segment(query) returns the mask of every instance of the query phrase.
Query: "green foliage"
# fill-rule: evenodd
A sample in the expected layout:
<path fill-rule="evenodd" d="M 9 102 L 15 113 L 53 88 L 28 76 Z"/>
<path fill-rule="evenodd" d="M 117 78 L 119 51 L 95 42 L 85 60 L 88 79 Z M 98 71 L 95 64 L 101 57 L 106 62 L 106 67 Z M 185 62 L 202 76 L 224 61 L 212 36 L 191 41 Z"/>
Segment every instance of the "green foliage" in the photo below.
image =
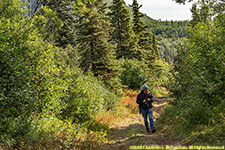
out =
<path fill-rule="evenodd" d="M 69 122 L 64 122 L 53 116 L 49 115 L 41 116 L 36 114 L 32 116 L 32 120 L 30 130 L 27 134 L 24 135 L 23 139 L 24 143 L 26 143 L 25 147 L 31 147 L 35 148 L 36 147 L 40 147 L 48 149 L 66 148 L 71 147 L 69 148 L 77 147 L 82 144 L 79 142 L 78 134 L 82 134 L 84 129 L 79 127 L 79 125 L 73 124 Z"/>
<path fill-rule="evenodd" d="M 179 38 L 186 37 L 188 34 L 186 30 L 186 27 L 188 23 L 188 21 L 162 21 L 158 22 L 154 22 L 156 23 L 154 24 L 150 22 L 150 24 L 149 22 L 150 28 L 149 30 L 156 33 L 156 35 L 160 36 L 164 38 L 172 38 L 174 40 Z"/>
<path fill-rule="evenodd" d="M 92 71 L 93 75 L 103 80 L 107 87 L 112 88 L 110 89 L 116 90 L 120 89 L 120 85 L 119 81 L 117 77 L 117 62 L 115 58 L 115 54 L 113 45 L 109 41 L 110 38 L 109 33 L 109 29 L 110 23 L 108 18 L 105 13 L 106 6 L 103 1 L 98 1 L 94 2 L 91 2 L 87 4 L 83 3 L 84 6 L 85 4 L 90 14 L 83 14 L 79 16 L 79 24 L 77 24 L 78 35 L 77 40 L 80 56 L 80 65 L 85 72 Z M 80 7 L 79 5 L 76 7 Z"/>
<path fill-rule="evenodd" d="M 203 1 L 195 5 L 194 17 L 188 29 L 189 35 L 188 40 L 180 49 L 177 56 L 175 58 L 174 68 L 171 91 L 173 92 L 174 101 L 170 101 L 173 105 L 170 109 L 178 110 L 175 115 L 182 123 L 182 131 L 186 130 L 186 134 L 189 136 L 189 140 L 206 144 L 215 144 L 214 140 L 220 145 L 224 143 L 224 139 L 221 133 L 225 132 L 223 127 L 224 123 L 225 110 L 224 107 L 225 72 L 225 67 L 224 62 L 225 56 L 224 45 L 225 41 L 224 30 L 224 11 L 214 11 L 217 7 L 217 3 Z"/>
<path fill-rule="evenodd" d="M 134 0 L 133 6 L 134 14 L 130 15 L 131 8 L 126 6 L 123 0 L 106 1 L 111 4 L 108 10 L 103 0 L 84 0 L 39 1 L 33 0 L 29 6 L 25 1 L 11 0 L 0 1 L 0 116 L 0 144 L 10 149 L 35 149 L 39 148 L 48 149 L 98 149 L 100 144 L 105 140 L 105 126 L 95 121 L 95 114 L 103 113 L 108 110 L 116 110 L 119 97 L 115 94 L 120 94 L 121 86 L 132 89 L 139 89 L 142 85 L 147 83 L 153 93 L 157 93 L 157 88 L 168 85 L 168 79 L 171 75 L 169 63 L 165 63 L 163 59 L 172 64 L 179 43 L 187 44 L 179 50 L 175 60 L 172 83 L 174 100 L 166 112 L 171 118 L 174 114 L 175 119 L 165 118 L 169 123 L 179 120 L 182 126 L 176 128 L 189 136 L 190 139 L 205 143 L 205 134 L 210 140 L 215 139 L 219 143 L 225 142 L 222 136 L 224 132 L 224 70 L 224 42 L 224 3 L 215 0 L 215 4 L 209 1 L 203 1 L 200 6 L 192 9 L 194 19 L 190 22 L 188 31 L 189 35 L 187 42 L 178 40 L 179 38 L 187 36 L 186 27 L 188 21 L 156 21 L 139 12 L 140 5 Z M 149 32 L 155 33 L 150 41 Z M 132 16 L 134 24 L 132 28 Z M 31 4 L 36 1 L 37 5 Z"/>
<path fill-rule="evenodd" d="M 156 59 L 150 64 L 152 65 L 148 66 L 149 70 L 149 76 L 147 85 L 148 85 L 150 89 L 153 93 L 153 94 L 157 93 L 161 86 L 164 87 L 166 87 L 168 84 L 168 78 L 172 75 L 170 74 L 171 66 L 167 63 L 165 62 L 161 59 Z"/>
<path fill-rule="evenodd" d="M 151 41 L 150 32 L 146 31 L 148 30 L 148 25 L 144 24 L 145 23 L 141 20 L 144 16 L 144 14 L 143 14 L 138 10 L 142 7 L 138 4 L 137 0 L 133 0 L 133 4 L 131 5 L 133 14 L 133 29 L 136 36 L 136 40 L 138 40 L 138 44 L 140 48 L 146 51 L 151 51 L 152 49 L 150 42 L 151 44 Z"/>
<path fill-rule="evenodd" d="M 163 61 L 169 62 L 167 63 L 172 64 L 173 61 L 174 63 L 174 59 L 177 54 L 177 52 L 180 48 L 180 46 L 184 44 L 187 39 L 185 38 L 181 38 L 177 40 L 173 40 L 169 38 L 160 38 L 158 41 L 158 45 L 161 58 L 165 60 Z"/>
<path fill-rule="evenodd" d="M 50 30 L 51 34 L 50 35 L 54 34 L 54 37 L 52 37 L 57 46 L 65 48 L 68 44 L 72 45 L 73 47 L 75 44 L 75 19 L 73 16 L 73 7 L 74 1 L 72 0 L 64 0 L 56 1 L 52 0 L 48 0 L 44 2 L 41 3 L 45 6 L 48 6 L 53 12 L 61 22 L 62 23 L 61 27 L 55 20 L 55 18 L 50 18 L 48 13 L 46 16 L 48 19 L 48 26 L 46 27 L 48 31 L 48 35 Z M 46 11 L 44 9 L 43 13 L 45 16 Z"/>
<path fill-rule="evenodd" d="M 68 45 L 63 49 L 59 49 L 58 53 L 58 57 L 57 59 L 62 62 L 64 62 L 66 66 L 70 67 L 71 69 L 75 66 L 79 66 L 79 62 L 80 56 L 79 57 L 78 47 L 73 46 L 69 44 L 70 45 Z"/>
<path fill-rule="evenodd" d="M 138 41 L 139 48 L 144 50 L 144 59 L 141 61 L 147 65 L 142 65 L 143 69 L 148 75 L 148 81 L 151 88 L 151 91 L 154 91 L 156 89 L 155 87 L 163 84 L 162 79 L 162 77 L 168 75 L 165 73 L 163 73 L 165 69 L 164 68 L 167 67 L 163 62 L 164 61 L 160 61 L 160 55 L 158 47 L 158 43 L 155 32 L 154 34 L 154 31 L 151 38 L 150 33 L 148 29 L 148 25 L 145 24 L 143 20 L 144 14 L 142 14 L 139 10 L 141 7 L 136 0 L 133 0 L 133 4 L 131 5 L 133 14 L 133 28 L 136 38 Z M 138 84 L 139 88 L 135 87 L 136 89 L 140 89 L 140 84 Z M 142 85 L 145 82 L 144 79 Z M 167 70 L 166 72 L 168 73 L 168 69 L 165 70 Z"/>
<path fill-rule="evenodd" d="M 126 58 L 131 59 L 135 58 L 134 59 L 142 60 L 143 56 L 143 51 L 140 49 L 139 48 L 136 40 L 135 39 L 134 33 L 132 29 L 131 22 L 131 20 L 129 12 L 126 7 L 124 0 L 113 0 L 112 5 L 108 8 L 110 8 L 110 12 L 109 14 L 111 21 L 111 30 L 112 28 L 111 35 L 111 42 L 116 44 L 116 54 L 118 59 L 123 57 Z"/>
<path fill-rule="evenodd" d="M 113 92 L 111 92 L 106 88 L 105 87 L 103 83 L 102 83 L 91 75 L 83 75 L 81 70 L 76 67 L 71 70 L 72 71 L 67 71 L 68 75 L 66 75 L 66 78 L 70 79 L 68 89 L 66 89 L 65 98 L 64 96 L 63 100 L 66 104 L 66 106 L 62 111 L 60 114 L 61 118 L 66 119 L 72 120 L 73 122 L 91 124 L 91 121 L 94 121 L 94 114 L 107 109 L 112 109 L 116 108 L 118 102 L 117 97 Z"/>
<path fill-rule="evenodd" d="M 139 17 L 141 18 L 140 22 L 142 22 L 146 25 L 148 26 L 148 31 L 151 32 L 155 32 L 157 36 L 161 36 L 164 38 L 174 38 L 174 40 L 179 38 L 186 37 L 187 35 L 186 27 L 189 22 L 190 21 L 181 21 L 169 20 L 163 21 L 159 20 L 155 20 L 151 18 L 145 14 L 144 15 L 143 17 Z M 131 7 L 127 6 L 125 7 L 128 9 L 131 16 L 131 20 L 133 20 L 134 16 L 132 12 L 133 12 L 132 5 Z M 111 6 L 113 0 L 105 0 L 108 5 Z M 219 7 L 219 9 L 222 9 L 224 7 Z M 142 12 L 137 13 L 142 16 L 141 13 Z"/>
<path fill-rule="evenodd" d="M 40 148 L 45 149 L 97 149 L 102 143 L 106 141 L 106 133 L 102 131 L 99 131 L 95 132 L 87 130 L 85 127 L 80 124 L 75 124 L 71 122 L 59 120 L 58 118 L 49 114 L 47 115 L 39 115 L 35 114 L 37 115 L 32 115 L 32 121 L 30 127 L 29 132 L 24 135 L 24 136 L 20 138 L 18 145 L 16 147 L 19 149 L 36 149 Z"/>
<path fill-rule="evenodd" d="M 30 121 L 28 119 L 32 112 L 44 112 L 50 110 L 50 109 L 56 111 L 60 109 L 59 98 L 62 93 L 61 89 L 65 84 L 56 78 L 59 74 L 59 69 L 54 59 L 55 56 L 53 46 L 44 41 L 38 34 L 38 31 L 32 23 L 27 21 L 28 17 L 24 17 L 22 14 L 27 12 L 19 2 L 15 1 L 8 1 L 9 6 L 1 13 L 0 37 L 1 41 L 0 46 L 0 58 L 1 71 L 0 78 L 1 82 L 0 85 L 1 91 L 0 102 L 1 100 L 0 108 L 2 112 L 0 118 L 1 142 L 9 141 L 13 142 L 16 138 L 18 140 L 19 136 L 23 136 L 28 130 L 29 124 Z M 0 8 L 3 8 L 2 3 L 1 2 Z M 55 99 L 53 106 L 52 99 Z"/>
<path fill-rule="evenodd" d="M 152 40 L 152 45 L 153 51 L 152 49 L 153 52 L 152 53 L 154 57 L 154 59 L 160 59 L 159 49 L 158 48 L 158 44 L 155 33 L 153 33 Z"/>
<path fill-rule="evenodd" d="M 136 90 L 140 89 L 142 85 L 144 85 L 147 81 L 148 77 L 148 73 L 144 69 L 142 66 L 143 66 L 143 64 L 135 60 L 123 59 L 121 64 L 121 68 L 122 68 L 120 73 L 120 77 L 122 84 L 126 86 L 130 89 L 134 89 Z"/>
<path fill-rule="evenodd" d="M 166 62 L 172 62 L 174 61 L 174 57 L 178 48 L 180 41 L 182 41 L 186 36 L 187 38 L 188 34 L 186 28 L 189 22 L 190 21 L 172 21 L 174 20 L 168 21 L 154 20 L 149 17 L 145 15 L 142 20 L 143 20 L 144 23 L 148 25 L 148 31 L 156 34 L 156 35 L 158 42 L 158 46 L 160 54 L 160 56 L 166 60 Z M 173 54 L 172 56 L 170 55 Z"/>
<path fill-rule="evenodd" d="M 82 142 L 76 143 L 80 132 L 76 132 L 76 124 L 70 123 L 73 121 L 78 123 L 82 122 L 88 125 L 93 119 L 94 113 L 108 109 L 114 109 L 117 104 L 117 96 L 111 92 L 97 79 L 91 75 L 83 75 L 81 70 L 76 65 L 79 58 L 76 52 L 76 48 L 69 45 L 64 50 L 54 46 L 54 44 L 49 43 L 49 38 L 43 39 L 46 36 L 41 33 L 47 29 L 48 19 L 45 15 L 49 14 L 52 19 L 58 19 L 54 14 L 50 15 L 53 11 L 45 7 L 41 9 L 45 11 L 44 15 L 40 14 L 38 9 L 32 16 L 25 15 L 29 12 L 26 4 L 16 0 L 0 2 L 0 96 L 0 145 L 5 146 L 11 149 L 17 148 L 22 149 L 42 147 L 48 149 L 61 149 L 69 147 L 76 148 L 84 147 L 96 149 L 102 141 L 104 134 L 90 131 L 81 132 L 88 136 L 90 133 L 90 138 L 83 139 Z M 66 113 L 66 109 L 72 112 Z M 63 66 L 68 64 L 68 67 Z"/>
<path fill-rule="evenodd" d="M 64 24 L 62 20 L 59 19 L 59 16 L 58 16 L 56 11 L 54 11 L 51 9 L 46 5 L 44 8 L 42 5 L 40 9 L 39 7 L 36 11 L 36 16 L 32 15 L 31 18 L 32 20 L 32 17 L 36 19 L 38 21 L 34 22 L 33 22 L 38 29 L 39 32 L 43 39 L 48 41 L 50 43 L 54 43 L 56 40 L 57 42 L 57 46 L 62 46 L 62 47 L 66 45 L 64 44 L 63 46 L 63 41 L 62 40 L 60 44 L 59 36 L 60 38 L 60 32 L 62 32 Z M 33 5 L 37 5 L 35 1 L 36 0 L 34 0 Z M 66 37 L 62 36 L 62 39 Z M 36 10 L 32 10 L 31 10 L 32 12 Z M 41 2 L 40 0 L 39 2 Z M 41 5 L 40 3 L 39 5 Z"/>

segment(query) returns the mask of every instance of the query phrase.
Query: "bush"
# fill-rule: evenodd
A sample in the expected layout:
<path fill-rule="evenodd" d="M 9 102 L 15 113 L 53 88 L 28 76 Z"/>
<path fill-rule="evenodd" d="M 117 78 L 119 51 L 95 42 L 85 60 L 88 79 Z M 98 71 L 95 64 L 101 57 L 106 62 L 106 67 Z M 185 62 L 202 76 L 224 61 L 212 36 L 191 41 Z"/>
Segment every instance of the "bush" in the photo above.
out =
<path fill-rule="evenodd" d="M 98 149 L 100 145 L 106 141 L 106 133 L 102 131 L 100 133 L 99 131 L 95 132 L 87 130 L 86 128 L 79 124 L 74 124 L 68 121 L 64 121 L 60 120 L 56 117 L 50 114 L 33 114 L 31 120 L 32 120 L 30 123 L 29 132 L 28 132 L 19 138 L 17 143 L 12 146 L 8 145 L 4 145 L 3 149 Z"/>
<path fill-rule="evenodd" d="M 222 145 L 225 141 L 223 134 L 225 132 L 224 123 L 225 125 L 224 116 L 224 103 L 221 103 L 219 107 L 217 106 L 211 107 L 213 106 L 205 106 L 200 99 L 191 99 L 191 100 L 186 97 L 185 101 L 182 99 L 175 104 L 172 105 L 170 104 L 163 110 L 157 123 L 159 127 L 164 129 L 165 133 L 175 138 L 186 139 L 184 140 L 188 143 L 204 145 Z M 168 130 L 168 128 L 173 128 L 173 130 Z"/>
<path fill-rule="evenodd" d="M 54 134 L 59 131 L 63 139 L 59 139 L 61 144 L 58 145 L 65 145 L 71 137 L 75 137 L 77 135 L 71 131 L 74 128 L 72 123 L 91 122 L 94 113 L 116 107 L 117 103 L 117 96 L 111 92 L 98 80 L 91 75 L 83 75 L 78 67 L 70 68 L 64 67 L 64 63 L 57 57 L 59 49 L 48 42 L 40 34 L 40 29 L 35 26 L 36 22 L 42 21 L 47 19 L 40 15 L 36 15 L 30 22 L 30 16 L 22 15 L 27 13 L 26 6 L 22 6 L 21 1 L 8 1 L 0 2 L 0 8 L 5 8 L 0 14 L 0 91 L 0 146 L 5 146 L 22 149 L 27 144 L 38 142 L 41 146 L 45 147 L 50 143 L 54 144 Z M 89 145 L 92 139 L 85 139 L 83 142 Z M 42 117 L 33 117 L 34 113 Z M 68 124 L 68 120 L 73 120 Z M 61 149 L 59 146 L 55 149 Z M 98 136 L 96 133 L 93 137 Z M 67 60 L 72 59 L 67 57 Z M 69 63 L 66 60 L 65 64 Z M 66 133 L 66 138 L 63 137 Z M 72 49 L 67 51 L 72 51 Z"/>
<path fill-rule="evenodd" d="M 62 93 L 62 88 L 65 86 L 66 82 L 62 82 L 57 76 L 59 76 L 60 70 L 56 61 L 55 63 L 55 50 L 56 48 L 44 40 L 42 38 L 38 33 L 38 29 L 31 22 L 27 22 L 26 26 L 23 26 L 29 17 L 21 14 L 26 14 L 26 10 L 19 1 L 9 1 L 5 3 L 0 2 L 0 8 L 6 8 L 0 15 L 0 90 L 1 88 L 0 97 L 0 133 L 1 131 L 0 140 L 0 144 L 3 143 L 13 144 L 19 140 L 20 136 L 24 136 L 28 132 L 30 124 L 29 118 L 32 112 L 44 112 L 48 109 L 54 110 L 56 113 L 61 107 L 60 106 L 59 98 Z M 37 20 L 38 16 L 35 17 Z M 12 11 L 13 13 L 9 15 Z"/>
<path fill-rule="evenodd" d="M 85 123 L 89 122 L 91 125 L 91 121 L 95 121 L 93 117 L 95 113 L 109 109 L 115 109 L 118 103 L 118 97 L 112 92 L 105 87 L 103 83 L 102 83 L 92 75 L 91 74 L 87 75 L 83 75 L 82 70 L 75 66 L 72 70 L 68 70 L 67 73 L 66 78 L 70 79 L 68 89 L 66 89 L 65 98 L 64 96 L 63 100 L 67 106 L 63 109 L 62 108 L 62 113 L 60 114 L 62 118 L 67 119 L 73 120 L 73 122 L 80 122 Z"/>
<path fill-rule="evenodd" d="M 134 90 L 138 89 L 147 82 L 148 76 L 148 75 L 147 71 L 144 71 L 143 64 L 135 60 L 125 59 L 124 60 L 120 60 L 122 61 L 121 66 L 122 69 L 121 69 L 119 77 L 121 80 L 122 84 L 126 86 L 130 89 L 134 89 Z"/>
<path fill-rule="evenodd" d="M 207 4 L 204 2 L 200 2 L 195 5 L 195 15 L 188 28 L 189 36 L 186 42 L 182 45 L 175 58 L 173 75 L 175 77 L 171 80 L 173 96 L 176 100 L 172 102 L 173 106 L 169 109 L 178 112 L 173 116 L 180 119 L 181 123 L 175 125 L 180 126 L 180 130 L 188 136 L 188 140 L 196 144 L 212 144 L 223 145 L 225 141 L 224 136 L 220 133 L 224 133 L 224 115 L 225 117 L 224 96 L 225 83 L 224 76 L 225 72 L 224 65 L 225 52 L 223 47 L 225 42 L 223 25 L 224 25 L 224 12 L 215 11 L 220 4 L 213 3 Z M 207 12 L 205 15 L 201 14 L 201 10 Z M 210 16 L 216 16 L 212 19 L 206 19 Z M 202 18 L 200 20 L 196 19 L 198 17 Z"/>

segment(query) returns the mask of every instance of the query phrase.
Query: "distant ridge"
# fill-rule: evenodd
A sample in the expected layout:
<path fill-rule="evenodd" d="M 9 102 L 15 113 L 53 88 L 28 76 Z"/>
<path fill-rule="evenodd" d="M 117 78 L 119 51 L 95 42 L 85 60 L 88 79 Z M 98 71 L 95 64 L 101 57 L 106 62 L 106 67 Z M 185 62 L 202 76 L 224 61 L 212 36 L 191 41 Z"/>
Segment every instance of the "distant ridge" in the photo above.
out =
<path fill-rule="evenodd" d="M 186 27 L 189 21 L 174 21 L 172 20 L 168 21 L 164 21 L 156 20 L 148 16 L 147 14 L 143 13 L 144 15 L 143 19 L 142 19 L 145 24 L 149 25 L 149 30 L 156 33 L 156 35 L 159 35 L 165 38 L 179 38 L 186 37 L 187 35 L 186 31 Z M 107 4 L 109 6 L 111 5 L 113 0 L 104 0 Z M 132 17 L 132 8 L 128 6 L 127 7 Z"/>

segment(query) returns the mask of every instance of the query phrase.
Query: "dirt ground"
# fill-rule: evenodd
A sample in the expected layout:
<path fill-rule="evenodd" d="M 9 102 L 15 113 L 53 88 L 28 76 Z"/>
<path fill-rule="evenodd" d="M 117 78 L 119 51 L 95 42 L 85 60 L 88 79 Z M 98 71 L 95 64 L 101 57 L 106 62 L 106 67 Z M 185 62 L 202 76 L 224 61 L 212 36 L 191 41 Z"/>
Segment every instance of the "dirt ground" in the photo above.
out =
<path fill-rule="evenodd" d="M 185 144 L 181 141 L 177 140 L 173 140 L 168 137 L 164 134 L 160 128 L 157 128 L 157 119 L 160 115 L 160 113 L 167 103 L 167 98 L 165 97 L 157 97 L 153 105 L 153 112 L 155 124 L 155 127 L 157 131 L 156 133 L 147 133 L 145 129 L 143 117 L 139 114 L 135 114 L 128 118 L 127 118 L 120 122 L 115 126 L 110 129 L 108 135 L 109 143 L 105 145 L 104 145 L 99 149 L 104 150 L 129 150 L 131 145 L 132 146 L 139 146 L 143 145 L 152 146 L 163 146 L 165 147 L 166 145 L 181 146 Z"/>

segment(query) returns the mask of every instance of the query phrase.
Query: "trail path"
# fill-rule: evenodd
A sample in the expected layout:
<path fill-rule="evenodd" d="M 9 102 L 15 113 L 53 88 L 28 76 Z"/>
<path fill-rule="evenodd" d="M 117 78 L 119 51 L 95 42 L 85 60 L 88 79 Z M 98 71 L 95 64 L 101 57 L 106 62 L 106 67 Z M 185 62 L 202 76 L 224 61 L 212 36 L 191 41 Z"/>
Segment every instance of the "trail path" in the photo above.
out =
<path fill-rule="evenodd" d="M 99 149 L 106 150 L 127 150 L 132 146 L 137 146 L 146 145 L 150 146 L 155 145 L 161 146 L 164 145 L 170 145 L 177 146 L 184 145 L 182 141 L 169 139 L 169 136 L 168 136 L 164 134 L 162 129 L 158 128 L 157 127 L 157 119 L 160 115 L 160 113 L 167 103 L 167 98 L 165 97 L 157 97 L 153 105 L 153 113 L 155 122 L 155 126 L 157 130 L 157 132 L 153 134 L 151 133 L 147 133 L 145 129 L 143 118 L 140 114 L 135 114 L 128 118 L 123 120 L 123 121 L 116 123 L 119 124 L 109 130 L 109 144 L 105 145 L 104 145 Z"/>

